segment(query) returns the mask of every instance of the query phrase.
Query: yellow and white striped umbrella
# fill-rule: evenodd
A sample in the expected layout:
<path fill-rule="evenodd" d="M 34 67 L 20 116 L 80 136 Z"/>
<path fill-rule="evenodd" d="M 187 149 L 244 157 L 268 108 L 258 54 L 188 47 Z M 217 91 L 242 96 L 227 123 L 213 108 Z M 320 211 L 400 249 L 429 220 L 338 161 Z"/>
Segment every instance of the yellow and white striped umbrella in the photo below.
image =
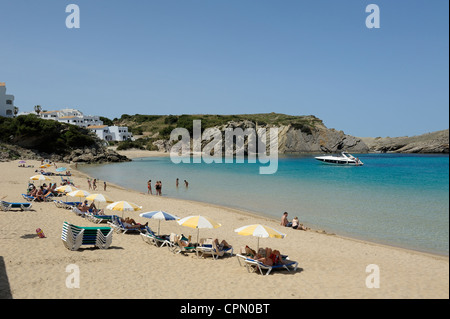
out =
<path fill-rule="evenodd" d="M 30 180 L 43 181 L 49 181 L 53 180 L 49 177 L 41 174 L 39 175 L 35 175 L 31 177 L 30 176 Z"/>
<path fill-rule="evenodd" d="M 181 219 L 177 221 L 179 225 L 197 229 L 197 241 L 198 243 L 199 235 L 199 229 L 202 228 L 206 228 L 213 229 L 223 226 L 215 221 L 208 217 L 198 215 L 196 216 L 189 216 Z"/>
<path fill-rule="evenodd" d="M 101 194 L 91 194 L 85 198 L 88 200 L 90 200 L 96 202 L 100 202 L 113 203 L 114 201 L 112 199 L 105 195 Z"/>
<path fill-rule="evenodd" d="M 68 193 L 72 192 L 76 190 L 78 190 L 75 186 L 69 185 L 62 185 L 64 186 L 57 187 L 55 190 L 61 193 Z"/>
<path fill-rule="evenodd" d="M 258 238 L 258 242 L 257 251 L 259 248 L 259 238 L 284 238 L 286 235 L 270 227 L 258 224 L 252 224 L 254 225 L 249 225 L 241 227 L 237 229 L 234 231 L 240 235 L 247 236 L 253 236 Z"/>
<path fill-rule="evenodd" d="M 76 197 L 86 197 L 90 195 L 90 193 L 84 190 L 78 190 L 78 189 L 68 193 L 67 196 Z"/>
<path fill-rule="evenodd" d="M 106 205 L 106 209 L 116 211 L 123 211 L 121 212 L 128 211 L 137 211 L 142 209 L 142 206 L 139 206 L 133 203 L 125 201 L 118 201 L 113 203 L 112 203 L 107 206 Z M 123 214 L 122 212 L 122 216 L 123 218 Z"/>

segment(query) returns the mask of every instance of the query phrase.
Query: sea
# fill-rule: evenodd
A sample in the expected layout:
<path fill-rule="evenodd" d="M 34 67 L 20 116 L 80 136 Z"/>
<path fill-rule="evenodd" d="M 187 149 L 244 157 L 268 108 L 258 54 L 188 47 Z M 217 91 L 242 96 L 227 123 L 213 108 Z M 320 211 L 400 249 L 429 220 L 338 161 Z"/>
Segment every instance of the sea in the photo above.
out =
<path fill-rule="evenodd" d="M 162 196 L 205 202 L 239 209 L 279 220 L 284 212 L 288 212 L 290 220 L 297 216 L 302 224 L 342 236 L 441 255 L 449 256 L 449 155 L 383 154 L 353 154 L 363 162 L 365 166 L 339 166 L 323 164 L 315 159 L 313 154 L 279 156 L 277 173 L 270 175 L 259 175 L 261 163 L 173 163 L 169 157 L 155 157 L 137 158 L 130 162 L 95 165 L 78 165 L 79 169 L 92 177 L 147 194 L 147 181 L 152 180 L 153 193 L 156 180 L 162 181 Z M 184 180 L 190 184 L 185 188 Z M 180 181 L 176 188 L 176 178 Z"/>

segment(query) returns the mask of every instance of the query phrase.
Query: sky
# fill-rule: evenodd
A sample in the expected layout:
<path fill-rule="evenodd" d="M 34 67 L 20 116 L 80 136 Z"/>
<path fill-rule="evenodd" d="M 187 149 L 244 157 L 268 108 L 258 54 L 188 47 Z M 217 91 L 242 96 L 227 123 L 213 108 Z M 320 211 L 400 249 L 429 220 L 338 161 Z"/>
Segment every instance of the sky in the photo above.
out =
<path fill-rule="evenodd" d="M 157 0 L 110 1 L 102 0 L 42 0 L 38 1 L 0 0 L 0 82 L 6 82 L 7 93 L 15 95 L 15 104 L 22 111 L 31 111 L 37 103 L 45 110 L 75 108 L 87 115 L 101 115 L 112 119 L 125 114 L 242 114 L 277 112 L 293 115 L 314 115 L 322 119 L 326 126 L 359 137 L 411 136 L 449 128 L 449 2 L 445 0 L 369 0 Z M 66 28 L 66 6 L 70 4 L 78 4 L 80 11 L 80 28 Z M 373 3 L 380 8 L 380 28 L 366 28 L 366 6 Z"/>

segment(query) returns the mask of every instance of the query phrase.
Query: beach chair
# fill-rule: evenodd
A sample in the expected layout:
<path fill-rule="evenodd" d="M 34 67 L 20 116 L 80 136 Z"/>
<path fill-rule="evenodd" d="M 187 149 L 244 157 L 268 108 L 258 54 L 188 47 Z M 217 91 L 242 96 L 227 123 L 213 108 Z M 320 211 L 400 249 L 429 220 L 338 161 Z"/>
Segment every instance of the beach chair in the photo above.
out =
<path fill-rule="evenodd" d="M 89 214 L 85 214 L 86 219 L 87 219 L 92 222 L 98 224 L 103 223 L 107 223 L 108 221 L 112 221 L 113 216 L 111 215 L 96 215 L 92 213 L 87 213 Z"/>
<path fill-rule="evenodd" d="M 12 209 L 19 209 L 23 211 L 27 211 L 31 210 L 32 206 L 32 203 L 12 203 L 4 201 L 1 201 L 0 205 L 0 209 L 4 211 L 8 211 Z"/>
<path fill-rule="evenodd" d="M 36 201 L 37 198 L 26 194 L 21 194 L 24 199 L 30 202 Z"/>
<path fill-rule="evenodd" d="M 78 207 L 74 206 L 72 207 L 71 208 L 72 212 L 74 212 L 77 216 L 81 216 L 84 217 L 86 213 L 81 211 Z"/>
<path fill-rule="evenodd" d="M 255 267 L 263 276 L 264 274 L 263 270 L 267 271 L 266 272 L 265 275 L 269 275 L 270 274 L 272 270 L 280 269 L 284 269 L 288 271 L 292 270 L 296 271 L 296 270 L 298 266 L 298 262 L 294 261 L 290 261 L 288 260 L 281 264 L 271 265 L 273 266 L 266 265 L 256 260 L 248 258 L 246 258 L 244 262 L 247 267 L 248 271 L 250 266 L 251 267 Z"/>
<path fill-rule="evenodd" d="M 233 253 L 233 248 L 231 247 L 224 249 L 220 249 L 211 238 L 206 239 L 202 238 L 200 241 L 200 245 L 196 247 L 197 258 L 198 257 L 204 257 L 210 255 L 211 255 L 213 259 L 217 259 L 222 256 L 226 253 L 230 254 L 232 257 Z"/>
<path fill-rule="evenodd" d="M 106 227 L 84 227 L 76 226 L 70 223 L 64 222 L 63 225 L 61 238 L 65 247 L 70 250 L 74 251 L 79 249 L 83 245 L 92 245 L 97 247 L 101 249 L 106 249 L 110 247 L 112 240 L 113 229 Z"/>
<path fill-rule="evenodd" d="M 153 245 L 157 247 L 161 247 L 168 246 L 168 247 L 172 246 L 172 243 L 166 238 L 168 237 L 164 235 L 160 236 L 156 235 L 147 225 L 145 228 L 146 232 L 140 234 L 142 239 L 147 243 L 151 245 Z"/>
<path fill-rule="evenodd" d="M 183 254 L 195 252 L 195 246 L 190 243 L 191 239 L 191 236 L 188 237 L 190 238 L 186 238 L 182 235 L 178 236 L 176 235 L 173 241 L 169 240 L 172 242 L 172 247 L 171 251 L 175 254 Z M 189 244 L 190 245 L 186 246 L 182 245 L 181 241 L 185 241 L 187 240 Z"/>
<path fill-rule="evenodd" d="M 133 228 L 126 227 L 122 222 L 118 215 L 114 215 L 111 220 L 111 221 L 107 223 L 112 226 L 116 232 L 121 233 L 134 232 L 138 232 L 142 233 L 143 231 L 142 229 L 133 227 Z"/>
<path fill-rule="evenodd" d="M 289 260 L 289 259 L 286 255 L 282 255 L 283 263 L 270 266 L 266 265 L 261 262 L 254 259 L 244 254 L 236 254 L 237 259 L 240 265 L 241 266 L 245 266 L 248 272 L 254 272 L 259 271 L 264 276 L 264 270 L 266 271 L 265 275 L 269 275 L 272 270 L 280 269 L 284 269 L 288 271 L 292 270 L 296 271 L 298 266 L 298 262 Z"/>

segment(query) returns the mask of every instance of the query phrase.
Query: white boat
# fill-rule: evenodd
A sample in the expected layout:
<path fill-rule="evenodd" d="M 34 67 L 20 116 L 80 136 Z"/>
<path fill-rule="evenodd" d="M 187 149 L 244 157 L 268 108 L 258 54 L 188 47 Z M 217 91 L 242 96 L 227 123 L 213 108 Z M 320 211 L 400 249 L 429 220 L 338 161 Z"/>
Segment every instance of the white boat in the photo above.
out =
<path fill-rule="evenodd" d="M 364 163 L 357 158 L 350 154 L 342 151 L 341 155 L 333 156 L 334 155 L 328 156 L 322 156 L 316 157 L 314 158 L 326 164 L 339 165 L 360 166 L 364 165 Z"/>

